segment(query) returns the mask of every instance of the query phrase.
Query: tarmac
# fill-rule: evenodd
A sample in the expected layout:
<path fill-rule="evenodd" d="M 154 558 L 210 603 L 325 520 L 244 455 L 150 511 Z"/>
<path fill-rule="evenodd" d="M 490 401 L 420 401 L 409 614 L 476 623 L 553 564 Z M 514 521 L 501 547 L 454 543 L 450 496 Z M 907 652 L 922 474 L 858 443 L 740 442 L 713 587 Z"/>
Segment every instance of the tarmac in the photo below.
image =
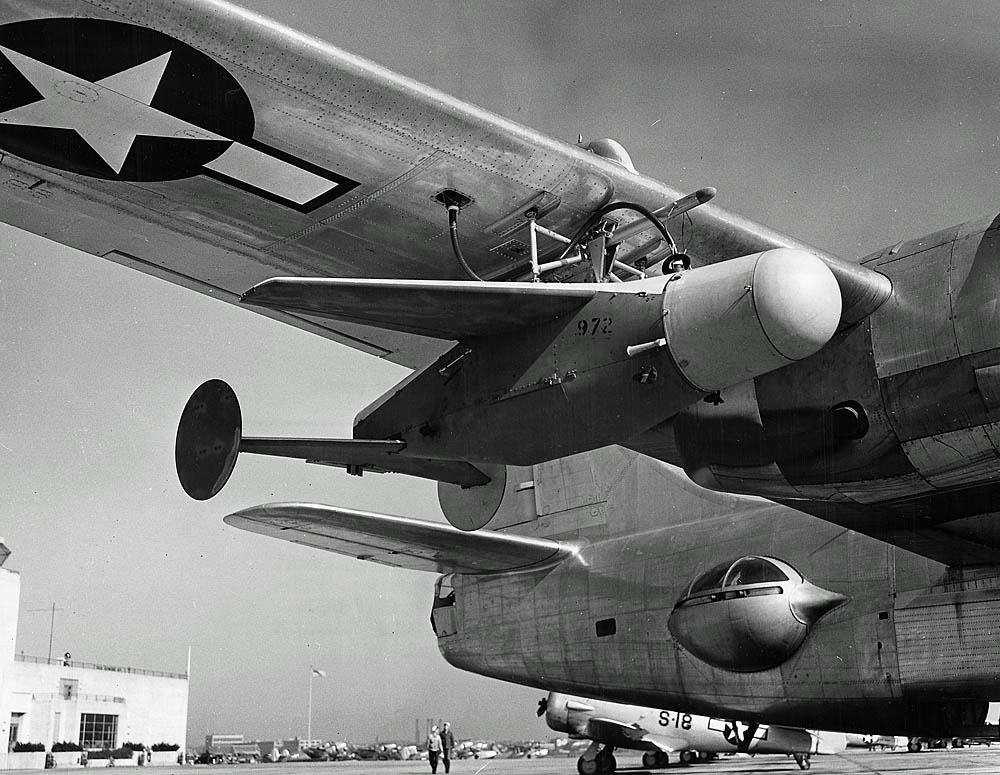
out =
<path fill-rule="evenodd" d="M 1000 745 L 909 753 L 904 750 L 870 752 L 863 749 L 851 748 L 838 755 L 812 756 L 810 773 L 828 773 L 840 775 L 974 775 L 1000 772 Z M 304 762 L 273 764 L 231 765 L 158 766 L 142 770 L 132 767 L 125 770 L 133 775 L 261 775 L 430 775 L 427 761 L 392 761 Z M 688 773 L 696 775 L 796 773 L 802 772 L 793 759 L 781 755 L 739 756 L 724 756 L 714 761 L 686 766 L 679 764 L 656 770 L 642 769 L 640 757 L 632 752 L 617 751 L 618 772 L 623 775 Z M 469 759 L 453 762 L 451 775 L 576 775 L 576 758 L 553 756 L 540 759 Z M 5 772 L 39 773 L 33 770 Z M 84 771 L 78 767 L 72 770 L 78 774 Z M 49 770 L 55 774 L 70 770 Z M 90 767 L 100 772 L 108 768 Z M 445 775 L 440 766 L 437 775 Z"/>

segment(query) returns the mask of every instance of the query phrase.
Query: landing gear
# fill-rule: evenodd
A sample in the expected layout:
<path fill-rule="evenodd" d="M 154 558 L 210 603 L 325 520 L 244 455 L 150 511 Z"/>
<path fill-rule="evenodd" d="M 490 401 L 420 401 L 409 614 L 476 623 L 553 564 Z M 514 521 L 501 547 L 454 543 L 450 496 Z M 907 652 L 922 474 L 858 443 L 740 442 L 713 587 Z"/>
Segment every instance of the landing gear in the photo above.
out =
<path fill-rule="evenodd" d="M 685 765 L 689 765 L 693 763 L 697 760 L 697 752 L 689 750 L 685 750 L 681 751 L 679 756 L 681 763 Z"/>
<path fill-rule="evenodd" d="M 584 754 L 578 759 L 577 768 L 579 775 L 613 775 L 618 765 L 613 755 L 614 747 L 610 745 L 606 745 L 598 752 L 599 744 L 594 741 Z"/>
<path fill-rule="evenodd" d="M 810 758 L 810 754 L 806 753 L 794 753 L 794 759 L 798 765 L 802 770 L 808 770 L 811 766 Z"/>
<path fill-rule="evenodd" d="M 611 775 L 615 772 L 617 765 L 616 759 L 613 755 L 613 747 L 607 745 L 596 758 L 598 765 L 598 775 Z"/>
<path fill-rule="evenodd" d="M 664 752 L 657 750 L 655 751 L 647 751 L 643 754 L 642 759 L 643 767 L 647 769 L 653 769 L 664 768 L 669 765 L 669 756 Z"/>
<path fill-rule="evenodd" d="M 921 739 L 916 738 L 910 738 L 907 744 L 907 748 L 908 752 L 915 753 L 921 751 L 923 747 Z"/>

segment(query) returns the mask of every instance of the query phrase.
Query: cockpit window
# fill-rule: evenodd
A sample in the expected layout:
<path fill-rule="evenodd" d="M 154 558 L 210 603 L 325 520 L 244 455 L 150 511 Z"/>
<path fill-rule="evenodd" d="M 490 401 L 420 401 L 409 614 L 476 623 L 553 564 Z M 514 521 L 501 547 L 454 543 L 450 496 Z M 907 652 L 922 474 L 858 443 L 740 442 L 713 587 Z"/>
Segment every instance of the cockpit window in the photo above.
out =
<path fill-rule="evenodd" d="M 721 588 L 723 584 L 723 579 L 733 564 L 730 560 L 727 562 L 716 566 L 707 571 L 696 579 L 692 584 L 687 596 L 696 595 L 703 591 Z"/>
<path fill-rule="evenodd" d="M 729 587 L 772 582 L 782 582 L 788 580 L 788 576 L 773 563 L 763 558 L 757 557 L 746 557 L 734 562 L 722 586 Z"/>

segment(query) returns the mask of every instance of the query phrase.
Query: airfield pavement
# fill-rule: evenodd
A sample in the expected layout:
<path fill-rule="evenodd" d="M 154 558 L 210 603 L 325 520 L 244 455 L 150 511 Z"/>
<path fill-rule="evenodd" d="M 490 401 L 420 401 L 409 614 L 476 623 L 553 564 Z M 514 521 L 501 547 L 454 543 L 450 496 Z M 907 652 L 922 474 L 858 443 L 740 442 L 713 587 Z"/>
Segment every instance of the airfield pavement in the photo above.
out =
<path fill-rule="evenodd" d="M 829 773 L 837 775 L 893 775 L 901 772 L 907 775 L 959 775 L 1000 773 L 1000 745 L 923 752 L 914 754 L 901 750 L 872 752 L 853 748 L 836 755 L 812 757 L 810 773 Z M 251 765 L 200 765 L 181 767 L 126 768 L 134 775 L 144 772 L 148 775 L 341 775 L 429 775 L 430 769 L 426 761 L 354 761 L 350 762 L 261 764 Z M 741 775 L 803 772 L 790 757 L 774 755 L 722 757 L 715 761 L 687 766 L 675 765 L 659 770 L 643 770 L 639 757 L 631 752 L 616 753 L 619 772 L 625 775 L 682 773 L 716 775 L 737 773 Z M 576 775 L 576 758 L 558 756 L 539 759 L 521 759 L 461 760 L 453 763 L 452 775 Z M 108 768 L 90 767 L 100 772 Z M 439 767 L 437 775 L 443 775 L 443 768 Z M 70 770 L 51 770 L 47 772 L 66 772 Z M 78 767 L 73 772 L 84 772 Z"/>

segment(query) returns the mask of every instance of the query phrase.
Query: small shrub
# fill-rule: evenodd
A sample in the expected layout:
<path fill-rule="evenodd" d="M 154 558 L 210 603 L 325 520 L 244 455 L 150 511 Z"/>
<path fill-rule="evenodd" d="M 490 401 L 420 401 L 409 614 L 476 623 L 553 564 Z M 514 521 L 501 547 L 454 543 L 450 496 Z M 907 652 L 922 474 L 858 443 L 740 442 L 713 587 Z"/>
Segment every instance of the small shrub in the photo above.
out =
<path fill-rule="evenodd" d="M 151 746 L 151 751 L 176 751 L 180 748 L 179 744 L 169 744 L 165 742 L 159 742 Z"/>
<path fill-rule="evenodd" d="M 134 751 L 143 751 L 145 747 L 143 743 L 138 743 L 127 741 L 121 745 L 120 749 L 128 749 Z"/>
<path fill-rule="evenodd" d="M 14 744 L 13 752 L 17 753 L 22 752 L 43 752 L 47 749 L 43 743 L 18 742 Z"/>
<path fill-rule="evenodd" d="M 52 744 L 52 752 L 64 752 L 71 751 L 75 752 L 82 751 L 82 746 L 76 743 L 67 741 L 57 742 Z"/>
<path fill-rule="evenodd" d="M 132 748 L 120 747 L 122 748 L 114 749 L 111 753 L 111 757 L 114 759 L 128 759 L 132 758 L 134 752 Z"/>
<path fill-rule="evenodd" d="M 105 749 L 93 750 L 89 751 L 88 755 L 88 759 L 93 760 L 97 759 L 98 760 L 111 758 L 111 750 L 106 748 Z"/>

